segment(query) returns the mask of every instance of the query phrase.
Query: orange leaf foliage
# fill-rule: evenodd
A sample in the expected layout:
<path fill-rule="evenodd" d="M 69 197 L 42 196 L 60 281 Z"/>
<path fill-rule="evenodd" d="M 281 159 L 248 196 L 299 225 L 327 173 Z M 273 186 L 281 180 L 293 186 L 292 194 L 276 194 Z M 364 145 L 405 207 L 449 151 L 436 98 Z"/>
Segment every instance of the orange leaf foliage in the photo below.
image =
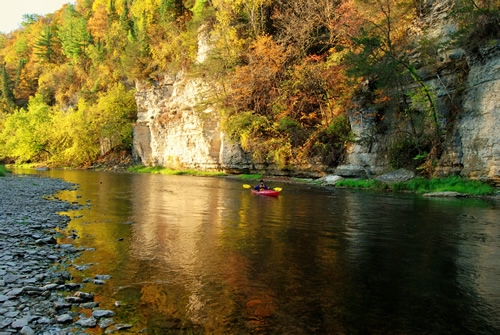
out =
<path fill-rule="evenodd" d="M 241 66 L 237 68 L 232 81 L 230 99 L 230 103 L 235 109 L 240 111 L 251 110 L 264 114 L 268 113 L 274 96 L 276 95 L 279 87 L 279 82 L 278 78 L 284 62 L 286 58 L 286 52 L 278 45 L 274 42 L 270 36 L 261 36 L 252 44 L 247 57 L 247 65 Z"/>

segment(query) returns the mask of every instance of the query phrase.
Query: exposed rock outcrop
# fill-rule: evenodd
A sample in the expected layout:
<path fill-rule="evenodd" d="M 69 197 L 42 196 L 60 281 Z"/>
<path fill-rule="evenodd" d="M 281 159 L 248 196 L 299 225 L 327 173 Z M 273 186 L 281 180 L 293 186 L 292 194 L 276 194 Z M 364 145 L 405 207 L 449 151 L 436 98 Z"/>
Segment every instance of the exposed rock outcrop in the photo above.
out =
<path fill-rule="evenodd" d="M 335 169 L 321 166 L 305 168 L 296 167 L 297 171 L 279 171 L 273 166 L 260 165 L 252 161 L 239 145 L 228 141 L 221 130 L 219 112 L 205 106 L 205 93 L 211 88 L 200 79 L 189 79 L 179 74 L 175 77 L 166 77 L 150 84 L 137 84 L 138 121 L 134 131 L 133 153 L 136 160 L 148 165 L 185 169 L 216 170 L 241 173 L 256 172 L 266 172 L 270 174 L 297 175 L 315 177 L 332 173 L 344 177 L 373 177 L 391 170 L 389 147 L 394 138 L 394 124 L 390 123 L 391 115 L 386 115 L 383 125 L 370 108 L 370 104 L 358 101 L 357 108 L 350 111 L 348 115 L 352 131 L 356 140 L 349 148 L 344 162 Z M 437 112 L 443 133 L 444 142 L 434 166 L 435 176 L 460 175 L 489 182 L 500 186 L 500 133 L 496 130 L 500 124 L 500 42 L 481 50 L 475 55 L 467 55 L 463 49 L 440 50 L 437 64 L 417 69 L 426 84 L 435 91 Z M 443 42 L 450 38 L 456 27 L 447 15 L 454 1 L 442 0 L 427 3 L 421 23 L 426 29 L 427 36 Z M 204 60 L 208 44 L 204 40 L 200 45 L 200 63 Z M 422 33 L 423 27 L 417 28 L 415 34 Z M 209 36 L 203 32 L 199 36 Z"/>
<path fill-rule="evenodd" d="M 491 182 L 500 187 L 500 133 L 498 129 L 500 121 L 500 44 L 498 41 L 496 45 L 480 50 L 481 58 L 469 58 L 470 69 L 466 84 L 466 88 L 462 106 L 447 143 L 445 142 L 446 154 L 440 162 L 439 171 L 444 174 L 455 169 L 460 169 L 460 174 L 472 178 Z"/>
<path fill-rule="evenodd" d="M 399 169 L 394 171 L 387 173 L 381 175 L 376 178 L 378 180 L 384 182 L 388 184 L 399 182 L 404 182 L 409 180 L 415 177 L 415 172 L 404 169 Z"/>
<path fill-rule="evenodd" d="M 237 144 L 229 142 L 220 129 L 220 120 L 217 112 L 209 108 L 200 107 L 203 103 L 204 92 L 208 89 L 201 80 L 187 79 L 180 74 L 175 78 L 166 77 L 150 85 L 138 85 L 136 97 L 138 108 L 138 119 L 134 131 L 133 155 L 135 159 L 148 166 L 160 166 L 177 169 L 219 170 L 230 171 L 244 171 L 250 169 L 251 162 Z"/>

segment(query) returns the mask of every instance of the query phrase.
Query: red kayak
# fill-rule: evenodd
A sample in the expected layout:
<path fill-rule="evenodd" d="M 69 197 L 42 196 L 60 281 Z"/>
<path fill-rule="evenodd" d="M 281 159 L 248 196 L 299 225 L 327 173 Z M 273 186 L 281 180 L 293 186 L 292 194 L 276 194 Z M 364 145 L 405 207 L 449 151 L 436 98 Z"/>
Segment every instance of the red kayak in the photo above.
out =
<path fill-rule="evenodd" d="M 254 195 L 255 194 L 266 196 L 270 196 L 277 197 L 280 193 L 279 191 L 271 190 L 272 189 L 264 190 L 260 190 L 260 191 L 252 189 L 251 191 Z"/>

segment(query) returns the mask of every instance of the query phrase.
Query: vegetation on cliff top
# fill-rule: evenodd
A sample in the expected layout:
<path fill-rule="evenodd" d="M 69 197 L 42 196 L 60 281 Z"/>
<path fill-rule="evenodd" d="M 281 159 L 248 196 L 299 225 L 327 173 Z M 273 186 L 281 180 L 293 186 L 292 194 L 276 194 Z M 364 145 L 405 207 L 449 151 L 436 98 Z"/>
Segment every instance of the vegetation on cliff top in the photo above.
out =
<path fill-rule="evenodd" d="M 431 173 L 433 163 L 439 158 L 442 133 L 438 119 L 432 88 L 426 86 L 416 70 L 413 55 L 419 53 L 419 64 L 435 61 L 438 50 L 446 46 L 435 40 L 426 40 L 417 45 L 408 36 L 408 28 L 428 14 L 429 7 L 421 2 L 394 0 L 291 0 L 76 0 L 75 5 L 69 4 L 46 16 L 26 15 L 21 28 L 9 34 L 0 34 L 0 160 L 20 162 L 42 162 L 56 166 L 90 166 L 98 156 L 115 149 L 131 150 L 132 126 L 135 120 L 134 83 L 139 80 L 156 84 L 167 73 L 184 72 L 214 84 L 207 99 L 221 114 L 226 133 L 259 161 L 276 164 L 284 170 L 303 163 L 335 166 L 343 160 L 346 147 L 353 140 L 346 112 L 359 104 L 370 105 L 371 115 L 363 115 L 380 121 L 390 115 L 399 121 L 400 129 L 391 146 L 392 165 L 396 168 L 411 165 Z M 488 1 L 456 0 L 454 15 L 461 29 L 456 40 L 470 52 L 481 43 L 499 37 L 500 4 Z M 197 63 L 198 37 L 204 32 L 211 47 L 204 62 Z M 450 98 L 450 108 L 455 108 L 458 97 Z"/>

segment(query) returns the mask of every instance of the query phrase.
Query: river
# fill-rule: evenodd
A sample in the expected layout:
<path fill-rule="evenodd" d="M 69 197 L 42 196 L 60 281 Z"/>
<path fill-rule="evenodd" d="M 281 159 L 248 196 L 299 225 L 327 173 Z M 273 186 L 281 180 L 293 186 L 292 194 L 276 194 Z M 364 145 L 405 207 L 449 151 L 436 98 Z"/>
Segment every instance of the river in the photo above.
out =
<path fill-rule="evenodd" d="M 89 283 L 86 287 L 94 292 L 102 307 L 114 310 L 118 321 L 133 324 L 132 333 L 173 334 L 500 334 L 500 204 L 499 200 L 426 198 L 414 195 L 323 188 L 307 185 L 268 183 L 284 189 L 278 198 L 253 195 L 241 186 L 244 182 L 232 178 L 154 175 L 87 171 L 55 170 L 43 171 L 13 170 L 17 173 L 33 173 L 63 179 L 80 185 L 77 190 L 60 192 L 59 198 L 89 206 L 70 213 L 71 219 L 67 232 L 79 237 L 59 241 L 89 248 L 75 261 L 80 270 L 72 269 L 75 282 L 101 274 L 112 276 L 102 284 Z"/>

